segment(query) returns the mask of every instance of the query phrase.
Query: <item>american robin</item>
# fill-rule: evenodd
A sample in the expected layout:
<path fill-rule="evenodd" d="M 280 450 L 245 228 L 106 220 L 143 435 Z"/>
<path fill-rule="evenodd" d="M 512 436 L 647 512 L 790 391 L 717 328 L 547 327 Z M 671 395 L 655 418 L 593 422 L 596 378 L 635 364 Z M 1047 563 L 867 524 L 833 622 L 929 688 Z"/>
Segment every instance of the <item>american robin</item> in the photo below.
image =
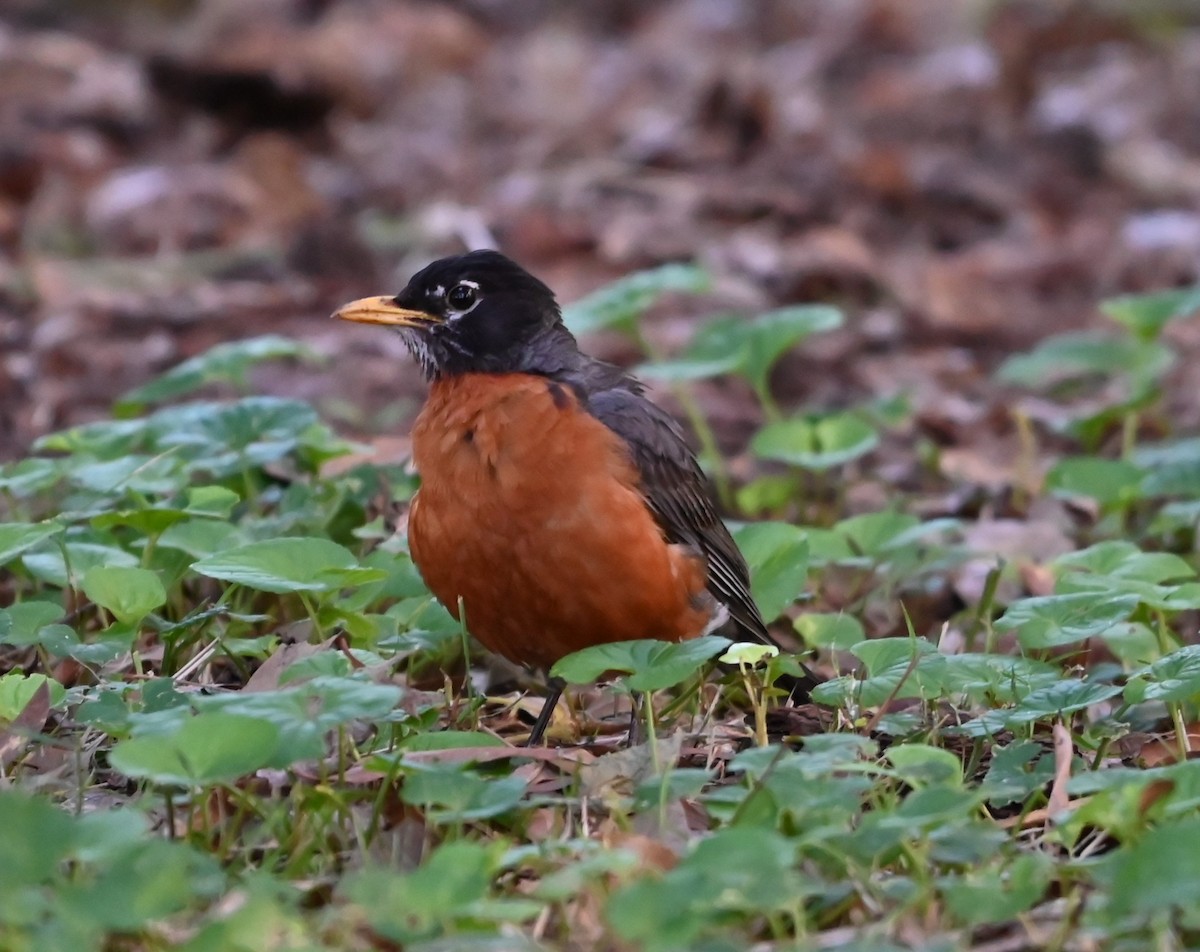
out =
<path fill-rule="evenodd" d="M 673 417 L 645 397 L 642 385 L 619 368 L 581 353 L 549 287 L 494 250 L 473 252 L 436 261 L 414 275 L 399 295 L 366 298 L 346 304 L 333 315 L 343 320 L 396 327 L 432 385 L 414 426 L 412 452 L 422 484 L 411 505 L 408 531 L 412 556 L 428 587 L 456 618 L 462 605 L 470 633 L 491 650 L 529 667 L 547 670 L 561 657 L 594 644 L 636 639 L 685 640 L 728 625 L 750 640 L 775 645 L 750 594 L 748 566 L 714 507 L 704 476 Z M 552 678 L 551 693 L 527 743 L 539 741 L 565 684 Z M 792 686 L 793 697 L 807 695 L 811 675 Z"/>

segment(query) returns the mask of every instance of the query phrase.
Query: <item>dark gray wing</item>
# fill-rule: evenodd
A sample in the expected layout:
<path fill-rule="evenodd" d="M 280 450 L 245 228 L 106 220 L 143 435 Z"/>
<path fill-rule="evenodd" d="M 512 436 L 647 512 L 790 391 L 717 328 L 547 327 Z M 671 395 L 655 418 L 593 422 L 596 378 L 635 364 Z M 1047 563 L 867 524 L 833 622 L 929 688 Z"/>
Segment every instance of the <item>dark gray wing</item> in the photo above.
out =
<path fill-rule="evenodd" d="M 708 573 L 707 589 L 726 607 L 743 637 L 781 648 L 768 630 L 750 592 L 749 573 L 746 562 L 716 510 L 706 480 L 674 417 L 641 395 L 638 383 L 624 376 L 613 387 L 587 392 L 587 410 L 624 440 L 640 474 L 643 497 L 669 542 L 688 545 L 706 558 Z M 821 680 L 801 664 L 802 675 L 794 678 L 787 674 L 776 683 L 788 690 L 793 702 L 807 702 L 810 689 Z"/>
<path fill-rule="evenodd" d="M 673 417 L 636 392 L 615 388 L 589 394 L 587 407 L 594 416 L 623 439 L 640 474 L 642 493 L 669 543 L 683 543 L 703 555 L 707 562 L 709 591 L 729 610 L 731 617 L 745 636 L 766 644 L 775 644 L 750 593 L 749 574 L 745 560 L 715 509 L 704 476 Z"/>

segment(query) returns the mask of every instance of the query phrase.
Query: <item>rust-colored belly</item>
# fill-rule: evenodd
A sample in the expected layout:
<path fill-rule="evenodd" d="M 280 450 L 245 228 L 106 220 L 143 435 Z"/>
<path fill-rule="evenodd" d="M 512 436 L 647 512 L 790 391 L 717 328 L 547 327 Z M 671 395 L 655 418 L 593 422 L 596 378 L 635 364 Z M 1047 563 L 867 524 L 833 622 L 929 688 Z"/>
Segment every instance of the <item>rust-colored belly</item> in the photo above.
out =
<path fill-rule="evenodd" d="M 702 560 L 683 547 L 667 543 L 638 490 L 637 473 L 620 438 L 581 408 L 574 396 L 556 384 L 535 376 L 474 374 L 436 382 L 413 430 L 414 459 L 423 481 L 410 513 L 409 534 L 412 555 L 432 593 L 456 616 L 461 598 L 469 631 L 487 647 L 519 663 L 545 668 L 566 654 L 597 643 L 644 638 L 679 640 L 696 636 L 708 625 L 715 607 L 705 588 L 706 570 Z"/>

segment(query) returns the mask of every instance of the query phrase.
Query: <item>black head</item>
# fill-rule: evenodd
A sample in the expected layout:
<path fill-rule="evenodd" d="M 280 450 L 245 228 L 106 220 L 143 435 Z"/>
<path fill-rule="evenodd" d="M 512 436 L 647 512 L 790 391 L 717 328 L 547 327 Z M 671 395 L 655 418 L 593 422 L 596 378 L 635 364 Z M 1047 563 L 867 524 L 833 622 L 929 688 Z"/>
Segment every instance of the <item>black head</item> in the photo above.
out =
<path fill-rule="evenodd" d="M 333 314 L 339 319 L 401 328 L 406 342 L 429 377 L 475 372 L 526 372 L 555 373 L 567 368 L 578 355 L 574 339 L 561 322 L 561 314 L 551 289 L 499 252 L 483 250 L 437 260 L 413 276 L 404 290 L 394 297 L 365 298 L 346 305 Z"/>

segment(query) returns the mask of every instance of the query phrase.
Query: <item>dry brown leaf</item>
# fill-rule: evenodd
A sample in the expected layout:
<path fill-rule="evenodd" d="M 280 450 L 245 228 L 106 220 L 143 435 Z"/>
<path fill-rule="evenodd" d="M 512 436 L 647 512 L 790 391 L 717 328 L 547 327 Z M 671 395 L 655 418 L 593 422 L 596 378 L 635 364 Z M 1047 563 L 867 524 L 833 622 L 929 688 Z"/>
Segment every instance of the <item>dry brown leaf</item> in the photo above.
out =
<path fill-rule="evenodd" d="M 1138 753 L 1138 759 L 1145 767 L 1155 767 L 1178 762 L 1180 758 L 1180 746 L 1177 732 L 1172 731 L 1147 741 Z M 1187 746 L 1191 752 L 1200 750 L 1200 722 L 1195 722 L 1186 726 Z"/>
<path fill-rule="evenodd" d="M 1047 809 L 1052 816 L 1066 810 L 1070 802 L 1067 787 L 1071 774 L 1071 766 L 1074 753 L 1074 745 L 1069 729 L 1060 721 L 1056 721 L 1053 726 L 1055 772 L 1048 799 Z"/>
<path fill-rule="evenodd" d="M 1006 829 L 1017 827 L 1027 829 L 1043 826 L 1054 821 L 1065 810 L 1073 810 L 1090 801 L 1091 796 L 1085 796 L 1072 800 L 1068 800 L 1062 810 L 1052 810 L 1048 807 L 1039 808 L 1023 815 L 1008 817 L 998 821 L 999 826 Z"/>
<path fill-rule="evenodd" d="M 16 760 L 29 743 L 32 736 L 41 731 L 49 714 L 50 706 L 49 685 L 42 682 L 18 715 L 0 733 L 0 767 L 6 768 Z"/>
<path fill-rule="evenodd" d="M 581 772 L 582 791 L 585 796 L 600 797 L 613 793 L 624 796 L 629 795 L 638 784 L 654 775 L 662 768 L 675 766 L 678 762 L 684 736 L 682 731 L 669 736 L 658 738 L 653 747 L 649 743 L 608 754 L 598 758 Z"/>
<path fill-rule="evenodd" d="M 279 680 L 284 670 L 292 664 L 326 649 L 334 642 L 336 635 L 314 645 L 307 642 L 281 643 L 276 649 L 249 678 L 242 690 L 248 692 L 272 691 L 279 687 Z"/>

